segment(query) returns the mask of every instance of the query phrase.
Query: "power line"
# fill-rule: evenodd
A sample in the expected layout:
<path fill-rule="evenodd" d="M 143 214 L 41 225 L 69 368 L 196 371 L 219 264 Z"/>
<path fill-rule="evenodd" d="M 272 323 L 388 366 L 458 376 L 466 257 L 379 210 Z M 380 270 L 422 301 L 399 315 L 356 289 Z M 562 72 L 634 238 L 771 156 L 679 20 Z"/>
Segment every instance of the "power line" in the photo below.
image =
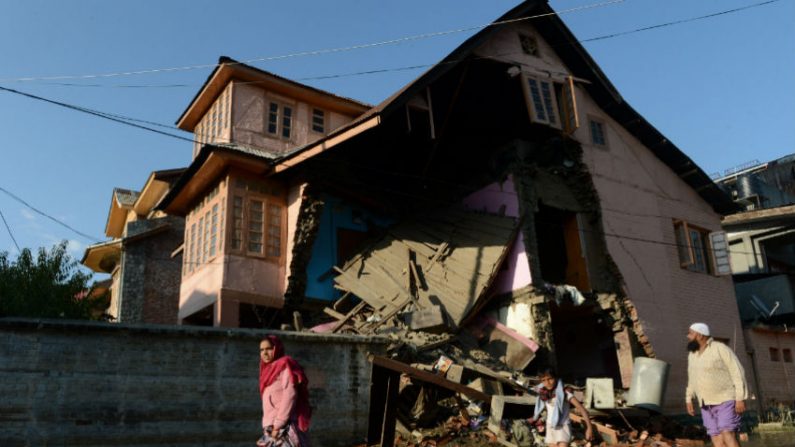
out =
<path fill-rule="evenodd" d="M 21 254 L 21 250 L 15 238 L 11 229 L 2 212 L 2 210 L 0 210 L 0 218 L 2 218 L 3 222 L 4 223 L 9 235 L 14 243 L 19 253 L 20 252 Z"/>
<path fill-rule="evenodd" d="M 581 43 L 599 41 L 666 27 L 720 16 L 779 2 L 783 0 L 771 0 L 763 2 L 700 16 L 663 23 L 621 32 L 602 35 L 575 41 Z M 322 80 L 420 69 L 434 66 L 434 64 L 419 64 L 407 66 L 368 70 L 356 72 L 298 77 L 293 80 L 300 81 Z M 42 85 L 49 85 L 77 87 L 112 88 L 182 88 L 199 86 L 202 84 L 140 84 L 136 85 L 126 84 L 117 84 L 113 85 L 49 82 Z M 82 75 L 89 78 L 116 76 L 121 76 L 127 74 L 141 74 L 145 72 L 170 71 L 178 69 L 206 68 L 219 66 L 219 64 L 206 64 L 179 68 L 173 68 L 101 75 Z M 316 50 L 318 51 L 263 58 L 258 58 L 227 64 L 229 65 L 242 64 L 309 55 L 320 52 L 340 52 L 333 50 Z M 34 81 L 50 79 L 41 77 L 35 78 L 22 78 L 0 79 L 0 82 L 11 82 Z M 61 76 L 53 78 L 62 79 L 80 79 L 80 76 Z M 463 31 L 484 28 L 490 25 L 479 26 L 458 30 Z M 514 21 L 526 20 L 545 16 L 540 15 L 518 19 L 514 19 Z M 244 81 L 240 84 L 257 84 L 265 81 Z M 604 4 L 586 5 L 592 7 L 605 6 L 619 1 Z M 512 21 L 504 21 L 491 24 L 496 25 L 511 23 Z M 570 43 L 560 44 L 549 44 L 553 47 L 568 45 Z M 572 9 L 555 13 L 559 14 L 576 10 Z M 439 35 L 448 34 L 456 31 L 445 31 Z M 457 63 L 461 60 L 452 60 L 445 63 Z M 502 55 L 519 54 L 517 53 L 506 53 Z M 345 47 L 352 49 L 357 47 Z"/>
<path fill-rule="evenodd" d="M 95 242 L 99 242 L 100 240 L 77 230 L 64 222 L 34 207 L 22 199 L 6 189 L 0 186 L 0 191 L 6 194 L 12 198 L 40 215 L 45 217 L 60 225 L 85 238 L 91 241 Z"/>
<path fill-rule="evenodd" d="M 132 122 L 130 121 L 141 121 L 128 118 L 123 119 L 116 115 L 98 111 L 49 99 L 39 96 L 4 87 L 0 86 L 0 90 L 56 105 L 69 109 L 85 113 L 119 123 L 174 138 L 193 143 L 193 139 L 155 129 Z M 159 125 L 161 124 L 149 123 Z"/>
<path fill-rule="evenodd" d="M 420 40 L 476 30 L 540 18 L 559 15 L 591 9 L 599 8 L 621 3 L 627 0 L 611 0 L 604 2 L 585 5 L 559 11 L 479 25 L 449 30 L 425 33 L 381 41 L 341 47 L 306 51 L 273 56 L 259 57 L 236 62 L 238 64 L 245 64 L 281 60 L 299 57 L 313 56 L 338 53 L 389 45 L 393 45 L 411 41 Z M 122 72 L 98 74 L 26 77 L 0 79 L 2 83 L 13 82 L 48 81 L 75 79 L 88 79 L 105 78 L 191 70 L 217 67 L 221 64 L 201 64 L 177 67 L 145 69 Z"/>
<path fill-rule="evenodd" d="M 783 0 L 770 0 L 762 2 L 727 10 L 696 17 L 685 19 L 639 28 L 632 30 L 605 35 L 582 40 L 578 41 L 582 43 L 608 39 L 621 36 L 665 27 L 675 25 L 711 18 L 750 9 L 766 5 L 776 3 Z"/>

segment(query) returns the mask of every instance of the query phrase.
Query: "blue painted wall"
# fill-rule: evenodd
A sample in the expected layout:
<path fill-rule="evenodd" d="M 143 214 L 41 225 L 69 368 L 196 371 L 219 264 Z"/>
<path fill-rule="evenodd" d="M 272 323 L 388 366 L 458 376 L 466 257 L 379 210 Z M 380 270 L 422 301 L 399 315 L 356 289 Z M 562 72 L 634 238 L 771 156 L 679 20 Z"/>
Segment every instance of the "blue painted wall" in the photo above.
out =
<path fill-rule="evenodd" d="M 365 232 L 368 230 L 368 221 L 373 222 L 379 226 L 387 226 L 391 224 L 392 220 L 372 213 L 362 208 L 354 206 L 336 197 L 325 195 L 322 198 L 325 204 L 321 213 L 320 224 L 317 237 L 312 248 L 312 253 L 307 269 L 307 284 L 305 295 L 312 298 L 326 300 L 335 300 L 340 296 L 340 292 L 333 288 L 333 278 L 335 274 L 328 273 L 333 266 L 341 266 L 337 256 L 337 230 L 341 228 Z"/>

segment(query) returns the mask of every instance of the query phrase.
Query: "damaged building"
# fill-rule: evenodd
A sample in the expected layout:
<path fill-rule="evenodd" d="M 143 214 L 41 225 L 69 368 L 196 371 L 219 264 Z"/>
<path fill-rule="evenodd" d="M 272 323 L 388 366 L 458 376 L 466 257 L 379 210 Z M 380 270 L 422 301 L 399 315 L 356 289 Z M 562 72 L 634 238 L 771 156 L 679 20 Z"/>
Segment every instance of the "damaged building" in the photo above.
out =
<path fill-rule="evenodd" d="M 736 207 L 692 160 L 627 104 L 571 32 L 544 1 L 526 1 L 472 37 L 428 71 L 375 107 L 324 92 L 223 57 L 177 125 L 196 134 L 193 162 L 160 203 L 160 210 L 186 218 L 179 314 L 181 323 L 223 326 L 272 326 L 293 320 L 293 310 L 302 313 L 295 325 L 317 326 L 316 331 L 388 335 L 401 326 L 438 335 L 417 344 L 438 345 L 454 335 L 474 343 L 515 370 L 542 364 L 554 364 L 566 381 L 579 382 L 590 376 L 612 378 L 616 387 L 629 387 L 635 357 L 655 357 L 672 364 L 664 409 L 681 413 L 686 376 L 685 334 L 691 321 L 704 321 L 739 352 L 744 350 L 720 218 Z"/>

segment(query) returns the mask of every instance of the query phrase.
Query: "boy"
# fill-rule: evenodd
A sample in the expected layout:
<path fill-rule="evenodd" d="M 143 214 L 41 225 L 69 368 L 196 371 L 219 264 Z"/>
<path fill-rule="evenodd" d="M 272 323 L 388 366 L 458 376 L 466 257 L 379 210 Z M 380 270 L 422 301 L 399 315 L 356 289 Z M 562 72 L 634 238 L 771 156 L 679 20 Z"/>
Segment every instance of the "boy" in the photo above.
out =
<path fill-rule="evenodd" d="M 570 443 L 572 438 L 571 431 L 571 423 L 569 415 L 572 405 L 584 419 L 586 426 L 586 440 L 591 440 L 593 435 L 592 426 L 587 410 L 573 395 L 570 389 L 564 387 L 562 381 L 558 380 L 557 375 L 550 367 L 541 371 L 540 376 L 541 383 L 534 389 L 538 398 L 533 417 L 531 421 L 537 421 L 543 409 L 547 410 L 546 421 L 546 430 L 545 441 L 549 447 L 567 447 Z"/>

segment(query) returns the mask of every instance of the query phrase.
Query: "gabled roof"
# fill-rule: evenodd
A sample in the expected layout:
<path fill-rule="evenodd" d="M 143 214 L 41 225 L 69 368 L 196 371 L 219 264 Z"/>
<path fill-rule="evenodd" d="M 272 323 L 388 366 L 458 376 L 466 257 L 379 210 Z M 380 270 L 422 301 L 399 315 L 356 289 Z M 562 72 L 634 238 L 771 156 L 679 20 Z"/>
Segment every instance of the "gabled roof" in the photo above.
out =
<path fill-rule="evenodd" d="M 106 223 L 105 234 L 110 237 L 120 237 L 123 231 L 123 227 L 126 221 L 127 215 L 127 211 L 132 209 L 141 192 L 120 188 L 114 188 L 109 211 Z"/>
<path fill-rule="evenodd" d="M 176 122 L 179 128 L 188 131 L 193 131 L 201 118 L 226 86 L 230 80 L 236 80 L 261 86 L 265 89 L 303 100 L 346 115 L 357 116 L 373 106 L 350 98 L 344 97 L 282 77 L 267 71 L 250 66 L 225 56 L 221 56 L 217 65 Z"/>
<path fill-rule="evenodd" d="M 194 191 L 200 191 L 207 183 L 215 180 L 229 164 L 246 165 L 264 173 L 269 171 L 277 156 L 267 150 L 236 143 L 205 144 L 194 159 L 191 164 L 173 184 L 170 189 L 154 209 L 166 211 L 168 214 L 181 215 L 187 214 L 187 207 L 191 205 L 187 196 Z M 202 170 L 207 171 L 204 177 L 195 175 Z"/>
<path fill-rule="evenodd" d="M 556 53 L 576 78 L 588 80 L 583 87 L 604 111 L 649 149 L 659 159 L 692 188 L 719 214 L 727 214 L 737 211 L 738 207 L 710 178 L 702 169 L 636 111 L 625 101 L 585 49 L 548 4 L 540 0 L 528 0 L 517 6 L 494 22 L 512 21 L 531 16 L 543 16 L 532 20 L 532 24 L 547 42 L 554 42 Z M 285 155 L 273 169 L 277 173 L 286 170 L 319 153 L 330 149 L 337 144 L 328 144 L 346 133 L 357 135 L 357 129 L 367 125 L 366 131 L 383 121 L 379 118 L 399 109 L 415 95 L 465 59 L 494 33 L 498 26 L 488 26 L 468 39 L 442 60 L 419 77 L 355 120 L 329 134 L 325 137 Z"/>

